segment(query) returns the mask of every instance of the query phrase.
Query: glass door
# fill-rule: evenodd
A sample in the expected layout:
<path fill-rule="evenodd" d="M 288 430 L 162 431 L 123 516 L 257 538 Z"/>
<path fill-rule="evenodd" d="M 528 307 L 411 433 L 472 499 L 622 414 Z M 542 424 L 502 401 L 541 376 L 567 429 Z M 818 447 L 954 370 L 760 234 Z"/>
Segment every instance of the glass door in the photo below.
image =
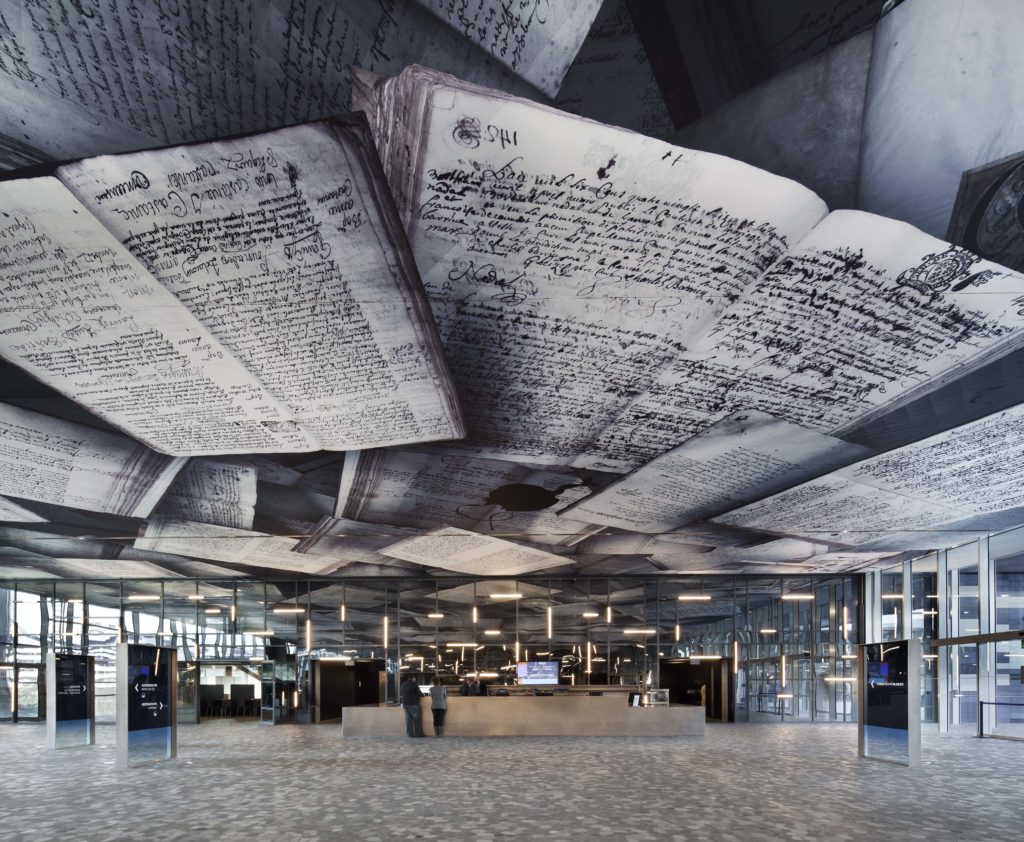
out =
<path fill-rule="evenodd" d="M 0 663 L 0 721 L 9 721 L 13 719 L 14 697 L 14 664 Z"/>
<path fill-rule="evenodd" d="M 804 655 L 786 656 L 785 677 L 785 685 L 777 695 L 783 720 L 810 720 L 813 707 L 813 693 L 814 673 L 811 658 Z"/>
<path fill-rule="evenodd" d="M 199 692 L 199 671 L 198 664 L 194 662 L 187 662 L 178 660 L 178 684 L 177 715 L 179 724 L 184 723 L 199 723 L 199 710 L 198 700 Z"/>
<path fill-rule="evenodd" d="M 275 665 L 273 661 L 264 661 L 261 666 L 261 722 L 268 724 L 275 724 Z"/>
<path fill-rule="evenodd" d="M 988 645 L 995 646 L 996 676 L 996 705 L 985 707 L 985 734 L 1024 739 L 1024 641 L 1015 640 L 996 642 Z"/>
<path fill-rule="evenodd" d="M 977 718 L 978 686 L 978 644 L 960 644 L 947 647 L 950 696 L 948 708 L 949 712 L 949 724 L 951 728 L 976 728 Z"/>
<path fill-rule="evenodd" d="M 38 665 L 19 665 L 15 667 L 14 721 L 20 721 L 39 720 L 45 714 L 45 694 L 43 682 L 45 671 Z"/>

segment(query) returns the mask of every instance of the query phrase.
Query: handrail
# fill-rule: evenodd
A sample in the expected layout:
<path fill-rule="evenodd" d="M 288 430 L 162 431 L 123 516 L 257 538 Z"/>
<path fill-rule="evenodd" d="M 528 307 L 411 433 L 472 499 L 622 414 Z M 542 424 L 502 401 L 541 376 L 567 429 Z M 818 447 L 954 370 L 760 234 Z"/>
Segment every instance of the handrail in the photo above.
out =
<path fill-rule="evenodd" d="M 986 705 L 993 706 L 1011 706 L 1024 707 L 1024 703 L 996 702 L 978 700 L 978 738 L 984 738 L 984 708 Z"/>

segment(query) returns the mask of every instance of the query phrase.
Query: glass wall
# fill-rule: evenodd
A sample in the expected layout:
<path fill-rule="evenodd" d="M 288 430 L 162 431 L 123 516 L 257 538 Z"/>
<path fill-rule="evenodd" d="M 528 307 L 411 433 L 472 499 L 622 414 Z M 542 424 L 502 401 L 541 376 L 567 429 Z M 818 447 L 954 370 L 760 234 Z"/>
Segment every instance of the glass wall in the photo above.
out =
<path fill-rule="evenodd" d="M 991 539 L 990 552 L 992 563 L 994 612 L 993 617 L 993 631 L 1002 632 L 1024 629 L 1024 529 Z M 998 703 L 986 713 L 986 721 L 994 734 L 1024 738 L 1024 639 L 994 642 L 990 645 L 993 650 L 994 701 Z"/>
<path fill-rule="evenodd" d="M 721 599 L 731 599 L 734 607 L 730 617 L 702 624 L 696 614 L 682 623 L 683 646 L 678 651 L 734 658 L 736 693 L 736 718 L 745 721 L 855 721 L 853 686 L 855 679 L 856 645 L 859 641 L 860 588 L 859 577 L 785 578 L 736 577 L 734 594 L 721 593 Z M 704 591 L 709 591 L 707 576 Z"/>
<path fill-rule="evenodd" d="M 931 553 L 913 561 L 911 569 L 910 622 L 910 637 L 921 640 L 923 654 L 921 668 L 921 722 L 938 723 L 938 655 L 931 644 L 939 635 L 938 553 Z"/>
<path fill-rule="evenodd" d="M 974 733 L 982 708 L 986 735 L 1024 737 L 1024 689 L 1021 682 L 1024 665 L 1024 627 L 1024 527 L 981 538 L 951 549 L 931 553 L 869 575 L 865 590 L 870 597 L 865 616 L 874 618 L 872 637 L 884 640 L 910 636 L 923 641 L 921 721 L 937 723 L 941 729 L 961 729 Z M 964 642 L 934 647 L 933 640 L 967 638 Z M 1001 634 L 1010 639 L 1002 640 L 969 639 Z"/>
<path fill-rule="evenodd" d="M 725 705 L 740 718 L 852 721 L 853 707 L 847 680 L 853 671 L 846 657 L 859 637 L 859 588 L 852 577 L 624 577 L 488 579 L 433 577 L 398 579 L 297 579 L 20 581 L 0 584 L 0 670 L 0 705 L 19 705 L 23 716 L 38 715 L 38 693 L 34 699 L 29 685 L 40 681 L 46 651 L 86 653 L 96 657 L 98 718 L 111 720 L 114 712 L 114 657 L 118 641 L 174 646 L 179 653 L 181 723 L 225 706 L 207 703 L 204 687 L 234 684 L 255 685 L 266 664 L 289 677 L 286 687 L 274 689 L 272 701 L 301 717 L 310 713 L 311 662 L 322 658 L 369 670 L 374 696 L 363 701 L 394 700 L 402 675 L 440 676 L 453 684 L 472 674 L 494 690 L 517 687 L 517 664 L 533 661 L 553 663 L 561 686 L 661 687 L 663 669 L 677 675 L 680 665 L 719 664 L 728 682 L 698 687 L 694 697 Z"/>

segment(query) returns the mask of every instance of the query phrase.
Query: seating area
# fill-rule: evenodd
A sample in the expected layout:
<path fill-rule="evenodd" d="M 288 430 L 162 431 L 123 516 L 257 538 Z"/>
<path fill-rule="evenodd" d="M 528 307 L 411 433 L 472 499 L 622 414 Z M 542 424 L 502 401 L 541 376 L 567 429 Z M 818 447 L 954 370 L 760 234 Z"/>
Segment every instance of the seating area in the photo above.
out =
<path fill-rule="evenodd" d="M 255 686 L 246 684 L 222 685 L 218 684 L 212 685 L 203 684 L 200 689 L 200 716 L 205 718 L 216 717 L 258 717 L 260 713 L 260 701 L 255 695 Z"/>

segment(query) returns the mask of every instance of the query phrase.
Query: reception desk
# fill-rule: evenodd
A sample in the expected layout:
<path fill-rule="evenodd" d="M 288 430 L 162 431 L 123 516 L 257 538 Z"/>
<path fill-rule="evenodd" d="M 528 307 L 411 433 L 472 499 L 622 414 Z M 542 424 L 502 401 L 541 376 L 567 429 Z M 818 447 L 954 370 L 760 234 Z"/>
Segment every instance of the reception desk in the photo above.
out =
<path fill-rule="evenodd" d="M 705 732 L 705 709 L 701 706 L 682 706 L 629 707 L 623 695 L 593 696 L 498 696 L 476 697 L 449 696 L 444 736 L 603 736 L 652 737 L 703 736 Z M 343 708 L 342 727 L 344 736 L 405 736 L 405 714 L 400 706 L 367 705 Z M 424 732 L 428 736 L 433 734 L 430 700 L 424 697 L 421 701 Z"/>

